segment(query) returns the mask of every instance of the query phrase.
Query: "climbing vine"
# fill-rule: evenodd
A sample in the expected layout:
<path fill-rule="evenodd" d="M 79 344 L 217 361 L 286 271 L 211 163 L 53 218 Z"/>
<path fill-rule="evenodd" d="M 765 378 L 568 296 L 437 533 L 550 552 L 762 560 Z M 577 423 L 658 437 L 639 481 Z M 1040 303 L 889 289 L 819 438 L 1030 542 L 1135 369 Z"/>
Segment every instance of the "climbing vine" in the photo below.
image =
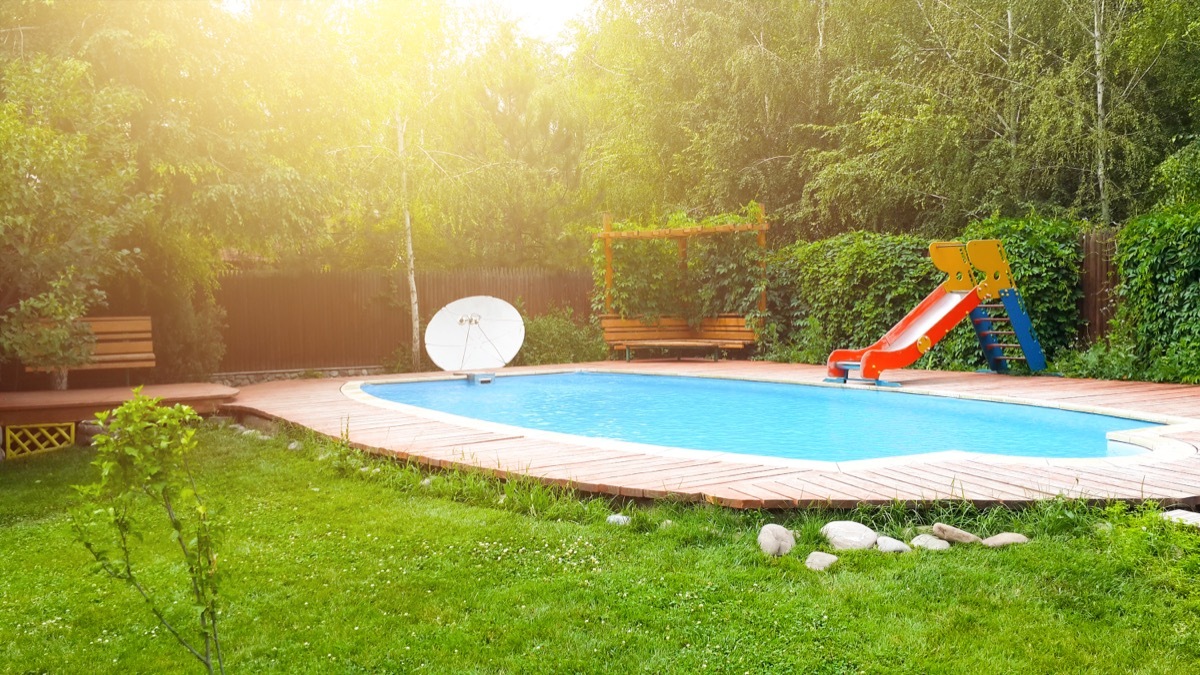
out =
<path fill-rule="evenodd" d="M 756 232 L 691 237 L 687 241 L 687 265 L 682 267 L 677 242 L 671 239 L 613 239 L 614 286 L 612 292 L 612 311 L 622 316 L 651 319 L 663 316 L 683 316 L 694 322 L 704 317 L 728 312 L 746 314 L 754 310 L 762 281 L 760 262 L 763 258 L 757 246 Z M 664 221 L 623 221 L 612 224 L 615 231 L 642 231 L 669 228 L 713 228 L 721 225 L 757 223 L 762 215 L 762 206 L 752 202 L 738 212 L 722 214 L 698 220 L 683 213 L 672 214 Z M 597 291 L 593 304 L 598 312 L 604 311 L 605 289 L 604 285 L 605 265 L 604 242 L 597 238 L 592 247 L 593 269 Z"/>

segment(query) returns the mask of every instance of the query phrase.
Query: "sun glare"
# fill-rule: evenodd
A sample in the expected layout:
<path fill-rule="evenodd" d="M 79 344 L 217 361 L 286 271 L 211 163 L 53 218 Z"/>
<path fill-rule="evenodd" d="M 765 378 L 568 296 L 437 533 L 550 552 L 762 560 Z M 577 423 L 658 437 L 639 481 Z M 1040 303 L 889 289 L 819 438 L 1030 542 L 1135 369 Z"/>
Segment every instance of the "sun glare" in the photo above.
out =
<path fill-rule="evenodd" d="M 582 17 L 586 9 L 592 4 L 592 0 L 457 0 L 461 6 L 483 8 L 491 6 L 499 9 L 502 13 L 515 20 L 523 31 L 532 37 L 551 42 L 560 40 L 568 22 Z"/>

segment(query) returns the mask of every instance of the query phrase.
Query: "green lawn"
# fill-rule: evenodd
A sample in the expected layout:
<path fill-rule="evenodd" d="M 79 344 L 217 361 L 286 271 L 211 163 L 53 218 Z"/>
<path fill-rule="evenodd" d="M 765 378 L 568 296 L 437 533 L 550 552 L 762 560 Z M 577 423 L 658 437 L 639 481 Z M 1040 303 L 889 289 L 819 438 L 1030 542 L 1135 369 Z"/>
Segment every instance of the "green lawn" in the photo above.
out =
<path fill-rule="evenodd" d="M 918 515 L 897 507 L 851 514 L 895 535 L 912 534 L 911 526 L 943 518 L 987 535 L 1013 526 L 1035 537 L 1029 545 L 997 551 L 973 547 L 890 556 L 873 552 L 846 553 L 829 573 L 812 573 L 802 559 L 818 543 L 815 531 L 831 514 L 738 513 L 705 506 L 624 507 L 635 518 L 628 528 L 603 523 L 615 506 L 601 499 L 582 500 L 528 483 L 504 484 L 475 475 L 430 474 L 305 438 L 303 449 L 289 452 L 286 437 L 266 442 L 216 430 L 204 432 L 196 463 L 201 488 L 224 521 L 223 634 L 230 672 L 822 672 L 1114 672 L 1182 673 L 1200 671 L 1200 534 L 1162 521 L 1156 513 L 1090 508 L 1061 501 L 1020 513 L 939 506 Z M 0 672 L 133 672 L 199 670 L 130 589 L 93 572 L 89 555 L 73 540 L 67 513 L 76 500 L 69 485 L 92 481 L 91 451 L 74 450 L 0 463 Z M 165 534 L 146 539 L 145 569 L 178 617 L 190 610 L 180 584 L 182 575 Z M 802 532 L 796 551 L 780 560 L 762 557 L 755 542 L 758 526 L 774 519 Z"/>

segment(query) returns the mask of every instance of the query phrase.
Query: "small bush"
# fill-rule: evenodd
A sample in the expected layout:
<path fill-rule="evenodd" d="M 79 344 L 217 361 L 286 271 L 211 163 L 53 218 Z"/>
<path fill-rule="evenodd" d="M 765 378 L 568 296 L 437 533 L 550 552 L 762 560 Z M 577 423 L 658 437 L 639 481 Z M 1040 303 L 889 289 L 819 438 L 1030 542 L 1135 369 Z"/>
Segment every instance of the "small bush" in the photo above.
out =
<path fill-rule="evenodd" d="M 1052 365 L 1053 369 L 1067 376 L 1089 378 L 1115 380 L 1130 380 L 1145 376 L 1145 368 L 1138 361 L 1128 340 L 1116 338 L 1116 328 L 1110 328 L 1113 332 L 1105 339 L 1097 342 L 1086 349 L 1066 352 Z"/>
<path fill-rule="evenodd" d="M 76 487 L 85 500 L 72 518 L 76 537 L 94 558 L 99 571 L 136 589 L 162 625 L 184 649 L 203 664 L 209 673 L 224 669 L 218 625 L 220 611 L 216 535 L 211 513 L 200 494 L 187 458 L 197 447 L 196 432 L 200 418 L 191 408 L 178 404 L 171 407 L 160 406 L 160 399 L 143 396 L 137 388 L 134 398 L 112 411 L 97 414 L 104 431 L 95 438 L 96 457 L 92 464 L 100 473 L 96 483 Z M 157 598 L 143 576 L 148 539 L 168 538 L 178 547 L 191 597 L 190 607 L 180 608 Z M 167 526 L 146 517 L 147 507 L 161 507 L 160 513 Z"/>
<path fill-rule="evenodd" d="M 564 308 L 539 316 L 527 318 L 525 322 L 525 341 L 513 365 L 537 365 L 598 361 L 606 359 L 608 350 L 599 327 L 593 322 L 581 322 L 576 320 L 570 308 Z"/>

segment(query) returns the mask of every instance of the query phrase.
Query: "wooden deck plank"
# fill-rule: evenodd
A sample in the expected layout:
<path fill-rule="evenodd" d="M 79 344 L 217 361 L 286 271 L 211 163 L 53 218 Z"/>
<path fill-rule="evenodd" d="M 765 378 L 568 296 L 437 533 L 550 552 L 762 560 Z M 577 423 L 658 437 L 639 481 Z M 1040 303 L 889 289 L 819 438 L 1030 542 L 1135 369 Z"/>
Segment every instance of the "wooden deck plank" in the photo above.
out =
<path fill-rule="evenodd" d="M 927 464 L 922 467 L 923 472 L 933 475 L 939 475 L 949 480 L 951 485 L 961 485 L 963 490 L 970 494 L 985 495 L 998 501 L 1027 500 L 1038 497 L 1047 498 L 1055 496 L 1030 486 L 1015 485 L 1005 477 L 989 471 L 976 469 L 967 465 L 949 464 Z"/>

